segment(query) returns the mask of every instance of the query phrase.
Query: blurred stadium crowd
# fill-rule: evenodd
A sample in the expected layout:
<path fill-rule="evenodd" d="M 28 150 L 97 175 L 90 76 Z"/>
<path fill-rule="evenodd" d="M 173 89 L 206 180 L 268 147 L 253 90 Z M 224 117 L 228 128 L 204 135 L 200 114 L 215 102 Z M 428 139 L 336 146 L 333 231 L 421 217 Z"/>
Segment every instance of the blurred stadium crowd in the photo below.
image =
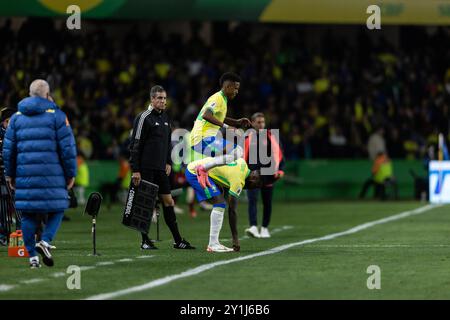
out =
<path fill-rule="evenodd" d="M 311 47 L 305 44 L 305 32 L 301 25 L 274 25 L 272 29 L 283 36 L 275 37 L 270 30 L 254 39 L 251 24 L 240 24 L 231 31 L 216 34 L 209 45 L 202 40 L 193 23 L 191 39 L 186 40 L 175 33 L 165 39 L 155 25 L 145 34 L 131 26 L 122 37 L 113 37 L 99 27 L 92 33 L 74 33 L 64 28 L 57 30 L 50 19 L 26 20 L 18 30 L 12 30 L 7 20 L 0 30 L 0 66 L 0 106 L 15 106 L 19 100 L 28 95 L 27 89 L 31 80 L 41 77 L 49 80 L 55 101 L 69 117 L 81 150 L 87 159 L 112 159 L 117 157 L 131 129 L 134 116 L 148 106 L 150 86 L 160 84 L 166 88 L 168 95 L 168 110 L 176 127 L 191 129 L 194 119 L 208 96 L 218 89 L 218 78 L 224 71 L 234 71 L 240 74 L 243 80 L 238 98 L 229 104 L 229 115 L 233 117 L 250 117 L 253 112 L 264 111 L 270 128 L 280 128 L 282 141 L 287 159 L 312 158 L 367 158 L 367 140 L 380 127 L 384 127 L 384 137 L 390 158 L 422 158 L 428 145 L 436 143 L 438 133 L 449 134 L 450 79 L 449 56 L 446 45 L 450 40 L 446 29 L 440 28 L 430 35 L 423 29 L 402 30 L 399 42 L 394 45 L 382 37 L 380 41 L 374 41 L 363 28 L 358 32 L 354 44 L 333 35 L 333 30 L 321 33 L 318 47 Z"/>

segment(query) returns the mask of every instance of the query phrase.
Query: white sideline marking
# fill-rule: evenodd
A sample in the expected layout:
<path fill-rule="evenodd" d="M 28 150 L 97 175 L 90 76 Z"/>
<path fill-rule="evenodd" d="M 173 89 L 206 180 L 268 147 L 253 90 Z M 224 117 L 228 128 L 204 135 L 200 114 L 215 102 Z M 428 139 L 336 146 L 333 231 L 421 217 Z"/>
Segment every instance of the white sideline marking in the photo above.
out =
<path fill-rule="evenodd" d="M 50 279 L 53 278 L 57 278 L 67 276 L 69 275 L 63 272 L 55 272 L 50 275 L 51 278 L 33 278 L 32 279 L 19 281 L 20 284 L 32 284 L 37 283 L 48 280 L 52 280 Z M 99 262 L 97 263 L 93 266 L 81 266 L 79 270 L 84 271 L 95 269 L 100 266 L 104 266 L 113 265 L 116 263 L 112 261 L 102 261 L 104 262 Z M 5 292 L 15 288 L 18 285 L 12 285 L 0 284 L 0 292 Z M 130 262 L 134 261 L 134 259 L 126 258 L 122 259 L 116 261 L 118 262 Z M 138 256 L 135 258 L 140 259 L 155 257 L 152 255 L 148 255 L 150 256 Z"/>
<path fill-rule="evenodd" d="M 289 226 L 284 226 L 277 228 L 276 228 L 269 232 L 272 234 L 275 234 L 281 232 L 285 230 L 288 230 L 294 228 L 293 226 L 287 225 Z M 254 237 L 250 237 L 246 235 L 240 238 L 239 239 L 239 240 L 243 240 L 252 238 Z M 220 241 L 227 242 L 232 241 L 232 239 L 224 239 Z"/>
<path fill-rule="evenodd" d="M 180 279 L 196 275 L 219 266 L 230 264 L 236 262 L 252 259 L 258 257 L 277 253 L 294 247 L 325 240 L 329 240 L 346 235 L 352 234 L 372 227 L 376 225 L 382 224 L 422 213 L 441 206 L 442 205 L 427 205 L 417 209 L 407 211 L 391 216 L 362 224 L 342 232 L 330 234 L 322 237 L 309 239 L 276 247 L 268 250 L 228 260 L 224 260 L 202 265 L 192 269 L 189 269 L 181 273 L 167 276 L 159 279 L 153 280 L 142 285 L 132 287 L 125 289 L 88 297 L 86 300 L 103 300 L 115 298 L 121 296 L 154 288 L 174 281 Z"/>
<path fill-rule="evenodd" d="M 341 245 L 311 245 L 307 247 L 324 248 L 377 248 L 433 248 L 446 247 L 450 247 L 450 244 L 440 244 L 432 245 L 434 244 L 426 245 L 420 245 L 398 244 L 387 244 L 383 245 L 383 244 L 379 245 L 375 244 L 371 245 L 367 244 L 368 245 L 360 244 L 362 245 L 348 244 L 345 244 Z"/>
<path fill-rule="evenodd" d="M 81 271 L 85 271 L 97 268 L 94 266 L 81 266 L 80 269 Z"/>
<path fill-rule="evenodd" d="M 66 276 L 67 274 L 63 272 L 58 272 L 51 274 L 51 278 L 52 277 L 56 278 Z"/>
<path fill-rule="evenodd" d="M 41 282 L 45 280 L 46 279 L 40 278 L 35 278 L 33 279 L 20 281 L 20 283 L 25 284 L 32 284 Z"/>
<path fill-rule="evenodd" d="M 0 292 L 3 292 L 8 291 L 14 288 L 16 286 L 14 285 L 10 285 L 0 284 Z"/>
<path fill-rule="evenodd" d="M 104 262 L 100 262 L 96 263 L 96 266 L 101 266 L 114 265 L 114 262 L 110 261 L 102 261 Z"/>
<path fill-rule="evenodd" d="M 125 258 L 123 259 L 117 260 L 117 262 L 131 262 L 134 260 L 129 258 Z"/>

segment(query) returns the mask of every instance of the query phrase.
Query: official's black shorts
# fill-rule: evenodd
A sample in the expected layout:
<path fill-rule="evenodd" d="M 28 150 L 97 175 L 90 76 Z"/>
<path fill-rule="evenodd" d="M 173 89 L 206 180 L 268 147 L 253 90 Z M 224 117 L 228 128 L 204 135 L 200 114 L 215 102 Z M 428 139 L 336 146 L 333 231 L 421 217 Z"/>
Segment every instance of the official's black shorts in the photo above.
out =
<path fill-rule="evenodd" d="M 159 186 L 158 194 L 169 194 L 171 193 L 171 189 L 170 185 L 169 178 L 163 170 L 159 170 L 143 169 L 141 172 L 141 177 L 142 179 L 155 184 Z"/>

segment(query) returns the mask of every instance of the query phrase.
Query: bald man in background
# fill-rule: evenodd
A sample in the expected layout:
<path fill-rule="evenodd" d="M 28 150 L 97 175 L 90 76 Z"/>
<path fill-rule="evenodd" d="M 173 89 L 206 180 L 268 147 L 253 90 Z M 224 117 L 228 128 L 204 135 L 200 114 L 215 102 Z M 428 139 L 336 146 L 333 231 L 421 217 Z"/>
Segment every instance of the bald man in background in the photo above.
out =
<path fill-rule="evenodd" d="M 72 188 L 76 174 L 76 148 L 75 139 L 67 117 L 51 99 L 49 85 L 45 80 L 39 79 L 31 83 L 29 92 L 30 96 L 20 101 L 18 105 L 18 112 L 11 117 L 5 136 L 3 148 L 3 155 L 6 180 L 11 189 L 15 190 L 15 205 L 17 209 L 22 211 L 22 228 L 25 245 L 30 257 L 30 269 L 41 267 L 37 252 L 42 256 L 44 264 L 52 267 L 54 263 L 51 253 L 51 242 L 54 238 L 60 226 L 65 211 L 69 206 L 68 189 Z M 35 233 L 43 217 L 47 217 L 41 240 L 37 244 L 35 240 Z"/>

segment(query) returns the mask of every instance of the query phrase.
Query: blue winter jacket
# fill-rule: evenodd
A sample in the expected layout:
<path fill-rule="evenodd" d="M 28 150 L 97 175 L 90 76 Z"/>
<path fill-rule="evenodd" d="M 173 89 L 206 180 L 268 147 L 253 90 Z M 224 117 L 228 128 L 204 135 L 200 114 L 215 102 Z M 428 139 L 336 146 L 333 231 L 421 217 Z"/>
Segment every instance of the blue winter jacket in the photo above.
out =
<path fill-rule="evenodd" d="M 76 176 L 76 149 L 75 140 L 71 128 L 64 112 L 59 109 L 56 104 L 46 99 L 38 97 L 28 97 L 18 103 L 18 112 L 12 116 L 5 136 L 3 148 L 3 156 L 5 168 L 5 175 L 15 179 L 16 190 L 15 195 L 16 208 L 25 212 L 51 212 L 62 211 L 68 208 L 69 204 L 67 186 L 67 179 L 71 178 Z"/>

